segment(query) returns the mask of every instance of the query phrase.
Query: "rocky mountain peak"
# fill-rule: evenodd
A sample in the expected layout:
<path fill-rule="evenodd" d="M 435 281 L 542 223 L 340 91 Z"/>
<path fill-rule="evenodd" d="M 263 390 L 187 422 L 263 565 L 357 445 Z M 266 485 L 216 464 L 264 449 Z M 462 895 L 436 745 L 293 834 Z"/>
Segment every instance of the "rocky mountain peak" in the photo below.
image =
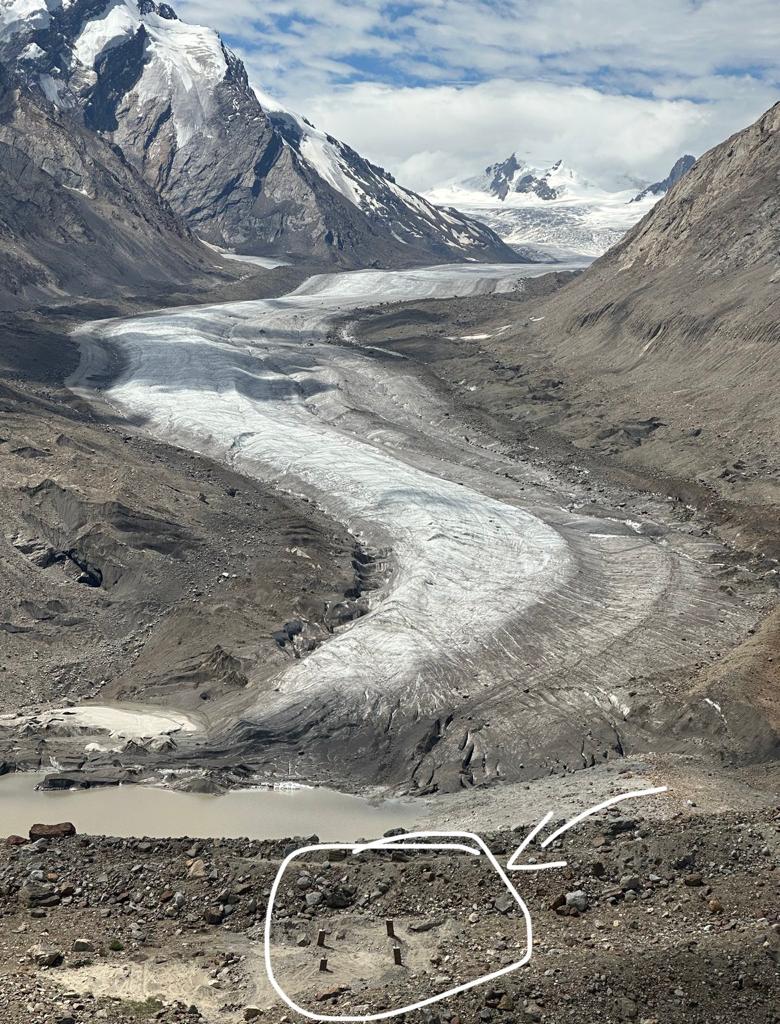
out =
<path fill-rule="evenodd" d="M 549 179 L 560 171 L 564 163 L 560 158 L 548 168 L 537 168 L 519 160 L 514 152 L 509 158 L 485 168 L 484 175 L 479 179 L 470 179 L 466 184 L 473 185 L 503 201 L 512 193 L 534 195 L 543 200 L 552 200 L 558 198 L 562 190 L 560 186 L 556 187 Z"/>
<path fill-rule="evenodd" d="M 6 0 L 0 10 L 0 56 L 12 66 L 19 81 L 60 110 L 67 110 L 90 129 L 105 136 L 199 237 L 211 243 L 247 253 L 280 253 L 319 258 L 347 265 L 402 265 L 454 260 L 510 260 L 518 258 L 491 230 L 461 214 L 438 210 L 344 144 L 316 130 L 301 117 L 296 123 L 270 119 L 251 87 L 242 61 L 225 46 L 215 30 L 182 22 L 169 5 L 148 0 Z"/>
<path fill-rule="evenodd" d="M 662 196 L 686 174 L 696 162 L 696 158 L 689 154 L 685 154 L 676 161 L 666 178 L 651 184 L 642 189 L 630 202 L 639 202 L 650 196 Z"/>
<path fill-rule="evenodd" d="M 513 154 L 505 160 L 487 167 L 481 175 L 462 182 L 465 187 L 479 190 L 505 202 L 512 196 L 529 196 L 547 202 L 558 199 L 567 194 L 577 180 L 577 174 L 565 165 L 563 160 L 559 159 L 548 166 L 534 166 L 518 159 L 517 154 Z"/>

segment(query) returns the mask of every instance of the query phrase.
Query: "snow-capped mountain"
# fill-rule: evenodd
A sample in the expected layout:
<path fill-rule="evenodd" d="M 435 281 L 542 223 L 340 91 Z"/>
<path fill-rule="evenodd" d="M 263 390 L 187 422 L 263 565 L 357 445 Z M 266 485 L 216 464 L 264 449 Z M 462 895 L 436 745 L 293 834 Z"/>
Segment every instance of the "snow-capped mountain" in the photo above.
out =
<path fill-rule="evenodd" d="M 544 201 L 551 201 L 561 198 L 568 193 L 590 187 L 587 183 L 580 182 L 575 172 L 564 164 L 562 160 L 558 160 L 549 167 L 537 167 L 519 161 L 513 153 L 509 158 L 486 168 L 482 174 L 463 182 L 464 186 L 487 192 L 504 202 L 511 195 L 524 195 L 533 196 Z"/>
<path fill-rule="evenodd" d="M 288 110 L 256 87 L 254 92 L 277 133 L 305 165 L 313 170 L 321 179 L 373 222 L 390 225 L 394 238 L 405 246 L 416 246 L 426 238 L 444 253 L 445 248 L 451 252 L 464 251 L 471 257 L 478 256 L 481 249 L 492 251 L 496 239 L 491 231 L 456 209 L 436 206 L 410 190 L 400 186 L 389 172 L 367 160 L 345 143 L 317 128 L 305 117 Z"/>
<path fill-rule="evenodd" d="M 0 0 L 0 59 L 13 68 L 17 81 L 119 148 L 124 156 L 201 238 L 213 244 L 251 254 L 282 253 L 333 260 L 348 265 L 393 265 L 465 259 L 507 260 L 514 256 L 493 232 L 464 215 L 434 207 L 344 145 L 310 128 L 294 130 L 305 122 L 291 118 L 285 126 L 270 118 L 250 86 L 244 66 L 212 29 L 184 24 L 168 4 L 145 0 Z"/>
<path fill-rule="evenodd" d="M 521 249 L 535 248 L 555 257 L 575 255 L 598 256 L 615 244 L 692 165 L 693 157 L 683 157 L 678 161 L 667 179 L 643 189 L 636 180 L 627 179 L 617 188 L 604 188 L 586 179 L 560 159 L 548 165 L 532 165 L 519 160 L 514 153 L 506 160 L 489 166 L 479 175 L 432 190 L 426 196 L 431 202 L 455 207 L 486 222 L 509 244 Z"/>

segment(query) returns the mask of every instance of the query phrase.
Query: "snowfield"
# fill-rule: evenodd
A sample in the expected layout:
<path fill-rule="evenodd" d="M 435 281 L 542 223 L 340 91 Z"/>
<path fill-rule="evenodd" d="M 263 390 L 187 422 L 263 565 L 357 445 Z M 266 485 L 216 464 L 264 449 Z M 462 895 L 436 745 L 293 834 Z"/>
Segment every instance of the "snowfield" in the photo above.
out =
<path fill-rule="evenodd" d="M 544 198 L 534 191 L 520 192 L 509 190 L 502 200 L 496 193 L 489 174 L 439 187 L 426 193 L 426 198 L 435 205 L 455 208 L 485 223 L 510 245 L 536 248 L 555 258 L 569 258 L 575 254 L 596 258 L 617 242 L 658 201 L 659 195 L 650 195 L 640 201 L 634 201 L 639 189 L 639 182 L 628 188 L 606 189 L 581 178 L 575 171 L 557 162 L 552 169 L 522 167 L 515 178 L 527 172 L 537 175 L 556 193 L 555 198 Z"/>

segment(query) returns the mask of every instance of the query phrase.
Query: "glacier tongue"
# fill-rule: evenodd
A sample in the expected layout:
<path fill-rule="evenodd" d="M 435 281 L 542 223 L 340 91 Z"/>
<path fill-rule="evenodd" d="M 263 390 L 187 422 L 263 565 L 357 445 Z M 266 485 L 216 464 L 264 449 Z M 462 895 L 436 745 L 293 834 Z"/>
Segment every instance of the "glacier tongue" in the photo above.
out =
<path fill-rule="evenodd" d="M 367 271 L 313 277 L 288 296 L 276 299 L 172 310 L 148 316 L 93 325 L 86 330 L 121 347 L 127 361 L 125 373 L 108 394 L 126 409 L 144 415 L 155 432 L 227 460 L 286 489 L 313 494 L 325 509 L 375 546 L 392 547 L 395 570 L 387 595 L 364 621 L 289 670 L 279 684 L 280 700 L 309 691 L 370 691 L 377 699 L 392 701 L 401 689 L 412 688 L 407 698 L 430 707 L 440 691 L 468 678 L 487 638 L 522 607 L 530 607 L 565 578 L 569 570 L 568 546 L 555 529 L 529 512 L 402 461 L 388 443 L 393 415 L 412 415 L 424 431 L 437 410 L 435 396 L 402 373 L 389 373 L 362 354 L 336 348 L 327 341 L 329 326 L 343 312 L 380 297 L 393 300 L 508 291 L 524 276 L 542 273 L 544 268 L 469 265 L 394 272 Z M 363 395 L 370 395 L 373 418 L 388 426 L 355 436 L 348 425 Z M 418 692 L 419 673 L 444 649 L 446 669 L 434 671 L 438 684 Z M 366 653 L 371 650 L 371 673 L 365 673 Z"/>

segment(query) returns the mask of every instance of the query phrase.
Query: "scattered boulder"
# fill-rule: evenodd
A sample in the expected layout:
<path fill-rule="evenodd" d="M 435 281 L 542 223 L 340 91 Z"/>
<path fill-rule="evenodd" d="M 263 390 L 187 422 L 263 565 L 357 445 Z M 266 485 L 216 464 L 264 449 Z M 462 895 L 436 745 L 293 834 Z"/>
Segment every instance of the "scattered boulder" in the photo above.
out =
<path fill-rule="evenodd" d="M 587 894 L 582 890 L 576 890 L 566 894 L 565 899 L 566 906 L 575 908 L 578 912 L 583 913 L 588 909 L 589 905 Z"/>
<path fill-rule="evenodd" d="M 61 839 L 71 837 L 76 835 L 76 829 L 72 822 L 65 822 L 57 824 L 33 824 L 28 832 L 31 843 L 41 839 Z"/>
<path fill-rule="evenodd" d="M 30 908 L 35 908 L 56 906 L 61 902 L 61 898 L 54 884 L 46 882 L 41 882 L 30 880 L 23 886 L 21 891 Z"/>
<path fill-rule="evenodd" d="M 188 877 L 192 878 L 203 879 L 207 877 L 206 865 L 202 859 L 198 858 L 192 862 L 188 871 Z"/>
<path fill-rule="evenodd" d="M 46 947 L 40 944 L 31 947 L 28 951 L 28 956 L 37 966 L 50 968 L 59 966 L 63 963 L 64 957 L 61 951 L 55 948 Z"/>
<path fill-rule="evenodd" d="M 508 892 L 502 894 L 494 900 L 494 906 L 496 910 L 505 915 L 509 913 L 513 908 L 517 907 L 517 904 L 513 897 Z"/>
<path fill-rule="evenodd" d="M 345 909 L 352 905 L 355 899 L 355 891 L 345 886 L 339 886 L 332 889 L 328 889 L 322 894 L 323 900 L 326 906 L 331 909 Z"/>
<path fill-rule="evenodd" d="M 631 875 L 625 875 L 621 877 L 619 884 L 621 889 L 625 893 L 630 891 L 639 892 L 641 889 L 641 881 L 637 876 Z"/>

